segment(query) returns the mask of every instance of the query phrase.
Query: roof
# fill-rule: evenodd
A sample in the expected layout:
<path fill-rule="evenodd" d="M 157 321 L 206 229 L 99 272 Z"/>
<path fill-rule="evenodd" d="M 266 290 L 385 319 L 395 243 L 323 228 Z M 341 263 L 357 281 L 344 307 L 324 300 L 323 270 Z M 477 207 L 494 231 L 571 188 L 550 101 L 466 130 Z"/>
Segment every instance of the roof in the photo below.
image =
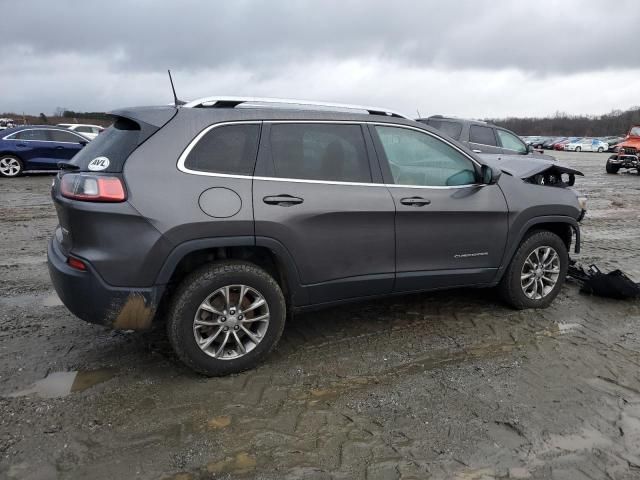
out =
<path fill-rule="evenodd" d="M 202 98 L 185 103 L 182 108 L 268 108 L 291 109 L 305 109 L 327 111 L 359 111 L 366 114 L 388 116 L 408 119 L 409 117 L 396 111 L 383 107 L 368 106 L 294 99 L 258 97 L 211 96 Z"/>
<path fill-rule="evenodd" d="M 436 120 L 443 120 L 454 121 L 462 123 L 474 124 L 479 125 L 493 125 L 485 121 L 477 120 L 467 119 L 449 116 L 437 115 L 433 115 L 429 117 L 416 119 L 417 121 L 426 122 L 431 119 Z"/>

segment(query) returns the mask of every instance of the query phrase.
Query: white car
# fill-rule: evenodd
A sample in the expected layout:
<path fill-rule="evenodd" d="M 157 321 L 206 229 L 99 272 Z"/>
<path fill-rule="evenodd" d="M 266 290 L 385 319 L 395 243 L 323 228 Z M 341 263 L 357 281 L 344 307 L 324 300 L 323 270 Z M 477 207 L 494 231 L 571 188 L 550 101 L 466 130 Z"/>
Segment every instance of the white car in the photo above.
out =
<path fill-rule="evenodd" d="M 567 151 L 574 151 L 578 152 L 582 151 L 597 152 L 603 152 L 607 151 L 609 147 L 608 143 L 602 141 L 597 139 L 589 138 L 582 138 L 569 143 L 565 145 L 564 150 Z"/>
<path fill-rule="evenodd" d="M 96 139 L 97 135 L 105 129 L 101 126 L 89 124 L 66 124 L 62 123 L 57 125 L 58 126 L 67 128 L 81 134 L 91 140 Z"/>
<path fill-rule="evenodd" d="M 13 119 L 9 118 L 0 118 L 0 130 L 5 130 L 3 129 L 11 128 L 15 126 L 15 123 Z"/>

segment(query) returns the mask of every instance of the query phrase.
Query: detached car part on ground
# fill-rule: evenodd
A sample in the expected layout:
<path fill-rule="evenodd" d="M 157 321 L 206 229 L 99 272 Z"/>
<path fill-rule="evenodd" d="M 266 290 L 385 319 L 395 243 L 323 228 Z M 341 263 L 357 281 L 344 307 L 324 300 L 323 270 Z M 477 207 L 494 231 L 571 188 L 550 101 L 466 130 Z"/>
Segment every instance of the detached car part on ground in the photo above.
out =
<path fill-rule="evenodd" d="M 617 153 L 609 157 L 606 164 L 606 172 L 612 174 L 617 174 L 620 169 L 635 169 L 638 174 L 640 174 L 640 125 L 631 127 L 629 133 L 624 140 L 618 144 Z"/>
<path fill-rule="evenodd" d="M 567 273 L 569 247 L 579 251 L 584 202 L 570 187 L 577 172 L 552 161 L 526 156 L 483 158 L 433 128 L 384 109 L 335 105 L 300 107 L 301 101 L 224 98 L 207 98 L 178 107 L 137 108 L 112 112 L 116 122 L 62 167 L 51 188 L 60 223 L 48 247 L 48 264 L 53 283 L 64 304 L 81 319 L 113 328 L 144 330 L 165 319 L 169 338 L 181 361 L 207 376 L 227 374 L 256 366 L 278 342 L 288 313 L 385 295 L 459 287 L 498 287 L 505 301 L 516 308 L 545 308 L 556 297 Z"/>

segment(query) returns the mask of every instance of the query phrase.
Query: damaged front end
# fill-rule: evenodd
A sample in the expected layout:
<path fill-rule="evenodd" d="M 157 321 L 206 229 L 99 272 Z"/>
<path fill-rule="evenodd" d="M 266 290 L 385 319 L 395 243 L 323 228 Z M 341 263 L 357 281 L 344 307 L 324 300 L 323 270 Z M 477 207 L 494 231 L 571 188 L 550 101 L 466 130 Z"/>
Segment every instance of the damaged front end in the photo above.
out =
<path fill-rule="evenodd" d="M 573 187 L 577 176 L 583 176 L 583 172 L 554 161 L 537 158 L 523 158 L 517 155 L 503 155 L 490 157 L 480 156 L 486 161 L 492 163 L 494 167 L 498 168 L 503 172 L 509 175 L 520 179 L 524 182 L 528 184 L 568 189 L 575 194 L 580 210 L 580 215 L 575 219 L 579 222 L 584 218 L 587 208 L 587 198 Z"/>

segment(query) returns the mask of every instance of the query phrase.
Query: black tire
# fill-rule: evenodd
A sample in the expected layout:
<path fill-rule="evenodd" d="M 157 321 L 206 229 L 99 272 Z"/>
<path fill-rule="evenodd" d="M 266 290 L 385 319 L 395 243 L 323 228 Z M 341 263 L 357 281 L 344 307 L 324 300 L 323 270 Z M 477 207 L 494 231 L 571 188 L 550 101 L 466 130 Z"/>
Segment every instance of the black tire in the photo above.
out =
<path fill-rule="evenodd" d="M 611 163 L 609 158 L 606 164 L 606 173 L 609 174 L 617 174 L 620 168 L 619 166 Z"/>
<path fill-rule="evenodd" d="M 498 289 L 504 301 L 515 309 L 536 308 L 547 308 L 558 294 L 566 277 L 568 266 L 568 254 L 566 245 L 557 234 L 544 230 L 539 230 L 533 232 L 524 239 L 518 248 L 501 280 Z M 535 249 L 544 246 L 552 247 L 557 253 L 560 263 L 559 278 L 551 291 L 540 299 L 531 299 L 524 293 L 520 277 L 525 261 Z"/>
<path fill-rule="evenodd" d="M 6 154 L 2 154 L 0 157 L 0 177 L 7 177 L 11 178 L 21 176 L 24 170 L 24 165 L 21 159 L 14 155 Z"/>
<path fill-rule="evenodd" d="M 604 151 L 603 147 L 599 147 L 597 150 L 598 153 L 603 153 Z"/>
<path fill-rule="evenodd" d="M 576 147 L 575 151 L 577 152 L 581 152 L 581 147 Z"/>
<path fill-rule="evenodd" d="M 277 343 L 284 329 L 286 314 L 285 300 L 280 286 L 268 273 L 251 263 L 238 261 L 224 261 L 209 264 L 189 274 L 181 283 L 174 295 L 168 312 L 167 327 L 169 340 L 177 355 L 184 364 L 199 373 L 209 376 L 220 376 L 243 371 L 254 367 L 264 359 Z M 266 301 L 269 313 L 269 323 L 259 342 L 254 348 L 238 358 L 230 359 L 215 358 L 207 354 L 198 346 L 194 333 L 194 319 L 202 302 L 215 291 L 227 285 L 246 285 L 259 291 Z"/>

